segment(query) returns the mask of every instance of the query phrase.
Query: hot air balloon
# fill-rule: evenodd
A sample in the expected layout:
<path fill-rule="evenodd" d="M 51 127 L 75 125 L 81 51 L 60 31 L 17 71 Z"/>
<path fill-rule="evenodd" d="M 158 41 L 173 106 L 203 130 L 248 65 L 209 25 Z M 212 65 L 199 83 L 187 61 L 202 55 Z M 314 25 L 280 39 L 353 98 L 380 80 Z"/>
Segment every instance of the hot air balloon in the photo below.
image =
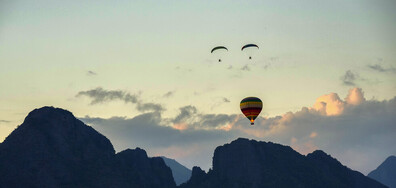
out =
<path fill-rule="evenodd" d="M 211 53 L 216 55 L 218 59 L 218 62 L 221 62 L 221 57 L 223 57 L 223 56 L 228 49 L 226 47 L 222 46 L 216 46 L 218 47 L 214 47 L 211 51 Z"/>
<path fill-rule="evenodd" d="M 252 59 L 252 55 L 260 48 L 255 44 L 248 44 L 244 45 L 241 49 L 241 51 L 243 51 L 247 53 L 249 57 L 249 59 Z"/>
<path fill-rule="evenodd" d="M 259 98 L 255 97 L 246 97 L 248 98 L 244 98 L 240 103 L 240 108 L 243 114 L 251 121 L 251 125 L 254 125 L 254 121 L 260 113 L 263 105 L 261 100 Z"/>

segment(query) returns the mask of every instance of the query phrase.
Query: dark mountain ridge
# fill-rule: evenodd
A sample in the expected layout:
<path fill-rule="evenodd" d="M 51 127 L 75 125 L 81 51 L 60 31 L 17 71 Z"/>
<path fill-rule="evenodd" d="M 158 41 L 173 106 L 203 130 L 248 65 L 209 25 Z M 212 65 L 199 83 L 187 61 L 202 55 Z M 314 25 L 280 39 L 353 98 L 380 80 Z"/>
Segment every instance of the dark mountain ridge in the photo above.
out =
<path fill-rule="evenodd" d="M 10 134 L 0 146 L 0 187 L 120 187 L 175 187 L 175 185 L 170 168 L 166 166 L 162 158 L 148 158 L 146 152 L 139 148 L 132 150 L 128 149 L 117 154 L 109 140 L 104 136 L 74 117 L 70 112 L 62 109 L 50 107 L 44 107 L 42 108 L 33 110 L 25 119 L 23 123 Z"/>
<path fill-rule="evenodd" d="M 344 166 L 336 160 L 322 151 L 316 151 L 306 156 L 300 154 L 289 147 L 269 142 L 259 142 L 257 141 L 240 138 L 228 144 L 217 147 L 214 153 L 213 160 L 213 168 L 207 174 L 197 167 L 193 168 L 192 177 L 187 183 L 181 185 L 182 188 L 211 188 L 218 187 L 237 188 L 242 187 L 259 188 L 285 188 L 289 187 L 302 188 L 315 188 L 319 187 L 324 188 L 382 188 L 386 187 L 356 171 L 354 171 Z"/>
<path fill-rule="evenodd" d="M 68 111 L 52 107 L 44 107 L 31 111 L 22 124 L 11 133 L 0 146 L 0 188 L 17 187 L 35 187 L 39 188 L 54 187 L 103 187 L 110 188 L 114 187 L 165 188 L 172 188 L 176 187 L 171 170 L 160 157 L 149 158 L 144 150 L 139 148 L 125 150 L 116 154 L 112 145 L 108 139 L 76 118 Z M 215 187 L 240 188 L 244 187 L 255 188 L 281 188 L 285 187 L 306 188 L 384 188 L 385 186 L 363 175 L 344 166 L 336 160 L 322 151 L 316 151 L 306 156 L 300 154 L 289 147 L 269 142 L 261 142 L 240 138 L 230 143 L 216 148 L 213 158 L 213 168 L 206 173 L 198 167 L 194 167 L 189 181 L 179 187 L 184 188 L 210 188 Z"/>

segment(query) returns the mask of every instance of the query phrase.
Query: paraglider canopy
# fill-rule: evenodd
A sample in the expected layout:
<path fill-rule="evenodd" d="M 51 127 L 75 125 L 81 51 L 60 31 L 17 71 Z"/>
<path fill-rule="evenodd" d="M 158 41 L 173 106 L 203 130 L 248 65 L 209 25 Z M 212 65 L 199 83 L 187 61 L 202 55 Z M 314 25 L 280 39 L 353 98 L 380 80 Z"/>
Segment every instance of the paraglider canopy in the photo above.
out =
<path fill-rule="evenodd" d="M 229 51 L 228 50 L 226 47 L 222 46 L 216 46 L 218 47 L 214 47 L 211 51 L 212 54 L 216 54 L 218 58 L 218 61 L 221 62 L 221 58 L 224 54 L 225 51 Z"/>
<path fill-rule="evenodd" d="M 255 44 L 247 44 L 245 45 L 241 48 L 241 51 L 245 51 L 249 56 L 249 59 L 252 59 L 252 57 L 251 57 L 253 53 L 254 52 L 260 48 Z"/>
<path fill-rule="evenodd" d="M 252 126 L 253 124 L 254 126 L 254 121 L 260 113 L 263 105 L 261 100 L 259 98 L 255 97 L 245 97 L 240 103 L 240 108 L 243 114 L 250 120 Z"/>

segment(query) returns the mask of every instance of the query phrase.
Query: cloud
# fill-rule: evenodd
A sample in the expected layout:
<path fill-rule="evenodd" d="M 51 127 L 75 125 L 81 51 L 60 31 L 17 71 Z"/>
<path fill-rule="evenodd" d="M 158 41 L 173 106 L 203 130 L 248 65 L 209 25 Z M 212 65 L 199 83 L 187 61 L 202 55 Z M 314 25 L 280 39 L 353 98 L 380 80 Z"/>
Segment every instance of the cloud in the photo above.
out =
<path fill-rule="evenodd" d="M 290 145 L 298 151 L 304 154 L 311 152 L 315 149 L 321 149 L 335 157 L 350 168 L 366 173 L 374 169 L 387 156 L 396 154 L 396 149 L 392 145 L 396 142 L 396 138 L 391 135 L 396 135 L 396 97 L 390 100 L 381 101 L 373 100 L 365 100 L 363 90 L 359 88 L 355 88 L 350 90 L 345 100 L 340 99 L 337 94 L 333 93 L 324 95 L 318 98 L 313 107 L 303 107 L 300 111 L 294 112 L 289 112 L 281 116 L 266 119 L 257 121 L 254 130 L 241 129 L 247 133 L 255 137 L 259 137 L 263 139 Z M 320 108 L 314 108 L 320 102 L 326 103 Z M 366 159 L 358 162 L 355 158 Z"/>
<path fill-rule="evenodd" d="M 345 101 L 347 104 L 358 105 L 362 103 L 367 100 L 364 97 L 364 93 L 361 88 L 354 88 L 350 90 L 349 91 L 348 95 L 345 99 Z"/>
<path fill-rule="evenodd" d="M 86 123 L 93 125 L 96 129 L 98 127 L 103 133 L 115 136 L 117 141 L 121 138 L 131 142 L 129 143 L 145 143 L 141 145 L 149 145 L 154 148 L 166 146 L 174 146 L 187 145 L 190 143 L 200 142 L 203 138 L 207 141 L 214 140 L 218 140 L 221 135 L 227 137 L 227 133 L 219 127 L 223 127 L 239 118 L 237 115 L 215 114 L 204 114 L 199 112 L 194 106 L 189 105 L 180 108 L 180 113 L 173 118 L 162 118 L 160 112 L 152 112 L 139 115 L 132 118 L 120 117 L 102 118 L 86 116 L 80 119 Z M 188 126 L 182 129 L 177 126 L 182 123 Z M 119 144 L 116 140 L 116 146 Z"/>
<path fill-rule="evenodd" d="M 162 105 L 154 103 L 143 103 L 139 101 L 137 103 L 137 110 L 141 112 L 152 111 L 163 111 L 164 109 L 164 107 Z"/>
<path fill-rule="evenodd" d="M 176 118 L 172 119 L 162 118 L 160 112 L 145 113 L 132 118 L 120 117 L 114 117 L 106 119 L 86 116 L 80 119 L 84 122 L 90 125 L 110 139 L 117 151 L 129 148 L 141 147 L 145 149 L 150 156 L 163 155 L 177 159 L 184 164 L 191 168 L 193 166 L 198 164 L 207 169 L 210 167 L 210 163 L 213 151 L 218 146 L 232 140 L 237 137 L 221 129 L 214 129 L 210 130 L 203 127 L 207 124 L 216 125 L 215 123 L 221 123 L 221 116 L 213 115 L 202 115 L 197 112 L 195 107 L 189 106 L 180 108 L 181 112 Z M 198 127 L 196 129 L 189 125 L 184 129 L 178 129 L 178 123 L 183 123 L 190 122 Z"/>
<path fill-rule="evenodd" d="M 106 102 L 116 100 L 124 100 L 125 102 L 129 102 L 136 103 L 137 101 L 137 96 L 135 95 L 131 95 L 125 96 L 127 95 L 125 91 L 117 90 L 107 91 L 109 90 L 104 90 L 103 88 L 99 87 L 97 88 L 85 91 L 80 91 L 76 96 L 76 97 L 85 96 L 90 97 L 92 100 L 90 104 L 92 105 Z"/>
<path fill-rule="evenodd" d="M 379 64 L 376 64 L 372 65 L 368 65 L 368 69 L 369 68 L 375 71 L 385 73 L 396 73 L 396 68 L 392 67 L 392 66 L 388 68 L 385 68 L 383 67 Z"/>
<path fill-rule="evenodd" d="M 248 65 L 244 65 L 241 69 L 243 71 L 250 71 L 250 69 Z"/>
<path fill-rule="evenodd" d="M 345 105 L 344 106 L 345 103 L 339 98 L 338 94 L 334 93 L 329 93 L 331 94 L 324 95 L 318 98 L 317 99 L 313 107 L 313 109 L 314 109 L 321 113 L 319 114 L 330 116 L 335 115 L 339 115 L 343 112 Z"/>
<path fill-rule="evenodd" d="M 318 147 L 314 144 L 312 140 L 303 139 L 301 140 L 294 137 L 292 137 L 289 145 L 294 149 L 300 152 L 301 153 L 309 153 L 313 151 L 318 149 Z"/>
<path fill-rule="evenodd" d="M 96 72 L 89 70 L 86 72 L 87 76 L 95 76 L 98 74 Z"/>
<path fill-rule="evenodd" d="M 178 110 L 180 110 L 180 113 L 171 121 L 176 124 L 179 123 L 184 122 L 188 119 L 190 118 L 197 113 L 197 111 L 196 107 L 190 105 L 182 107 Z"/>
<path fill-rule="evenodd" d="M 210 109 L 213 110 L 217 107 L 218 107 L 226 103 L 230 103 L 231 102 L 228 98 L 224 97 L 218 97 L 214 99 L 213 98 L 213 102 L 212 105 Z"/>
<path fill-rule="evenodd" d="M 174 91 L 170 91 L 166 93 L 163 95 L 164 98 L 168 98 L 174 95 Z"/>
<path fill-rule="evenodd" d="M 100 87 L 97 88 L 85 91 L 80 91 L 76 96 L 76 97 L 80 97 L 85 96 L 90 98 L 91 100 L 90 104 L 93 105 L 118 100 L 124 101 L 125 103 L 129 103 L 136 104 L 136 109 L 141 112 L 152 111 L 162 111 L 165 109 L 162 105 L 154 103 L 146 103 L 139 99 L 139 95 L 135 94 L 131 94 L 128 92 L 120 90 L 106 90 Z"/>
<path fill-rule="evenodd" d="M 357 74 L 352 72 L 351 70 L 347 70 L 343 76 L 341 77 L 341 81 L 342 80 L 344 85 L 351 86 L 355 86 L 355 84 L 356 86 L 355 81 L 358 77 L 358 75 Z"/>
<path fill-rule="evenodd" d="M 364 94 L 361 88 L 352 88 L 354 89 L 350 89 L 348 94 L 344 101 L 342 101 L 338 95 L 339 94 L 333 93 L 327 94 L 322 96 L 318 98 L 317 99 L 315 103 L 311 109 L 315 109 L 317 111 L 321 114 L 327 116 L 331 116 L 338 115 L 342 114 L 347 105 L 358 105 L 365 101 Z"/>
<path fill-rule="evenodd" d="M 175 118 L 169 121 L 173 123 L 173 127 L 179 130 L 200 130 L 221 129 L 226 127 L 230 123 L 234 121 L 237 117 L 236 115 L 216 114 L 206 114 L 198 112 L 197 108 L 193 106 L 190 105 L 179 108 L 180 112 Z"/>
<path fill-rule="evenodd" d="M 280 116 L 265 118 L 260 116 L 256 119 L 255 126 L 251 126 L 248 120 L 242 114 L 220 114 L 202 113 L 195 106 L 189 105 L 179 108 L 179 113 L 173 117 L 162 118 L 161 112 L 150 112 L 132 118 L 116 117 L 106 119 L 102 118 L 95 118 L 87 116 L 81 119 L 111 139 L 117 150 L 128 148 L 141 147 L 147 150 L 149 154 L 163 155 L 174 158 L 190 167 L 198 165 L 207 170 L 211 165 L 211 159 L 215 147 L 231 141 L 239 137 L 244 137 L 259 140 L 270 141 L 292 146 L 296 150 L 302 154 L 306 154 L 316 149 L 321 149 L 335 157 L 350 168 L 366 173 L 374 169 L 388 156 L 396 153 L 396 148 L 394 147 L 396 131 L 396 98 L 382 101 L 365 99 L 363 90 L 359 88 L 352 88 L 343 100 L 335 92 L 318 97 L 311 107 L 302 107 L 298 112 L 287 112 Z"/>

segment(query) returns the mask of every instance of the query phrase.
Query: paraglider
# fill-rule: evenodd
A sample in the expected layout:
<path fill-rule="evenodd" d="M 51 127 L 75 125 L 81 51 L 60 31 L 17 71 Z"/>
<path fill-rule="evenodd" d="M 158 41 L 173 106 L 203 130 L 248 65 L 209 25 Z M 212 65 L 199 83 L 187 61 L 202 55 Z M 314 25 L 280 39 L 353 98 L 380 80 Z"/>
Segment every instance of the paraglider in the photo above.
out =
<path fill-rule="evenodd" d="M 211 53 L 217 55 L 218 59 L 218 62 L 221 62 L 221 58 L 228 49 L 226 47 L 222 46 L 216 46 L 218 47 L 214 47 L 211 51 Z"/>
<path fill-rule="evenodd" d="M 244 45 L 241 49 L 241 51 L 243 51 L 247 53 L 249 55 L 249 59 L 252 59 L 252 54 L 258 50 L 260 48 L 255 44 L 248 44 Z"/>
<path fill-rule="evenodd" d="M 244 98 L 240 103 L 240 108 L 243 114 L 250 120 L 252 126 L 253 124 L 254 126 L 254 121 L 260 113 L 263 105 L 261 100 L 259 98 L 255 97 L 246 97 L 248 98 Z"/>

